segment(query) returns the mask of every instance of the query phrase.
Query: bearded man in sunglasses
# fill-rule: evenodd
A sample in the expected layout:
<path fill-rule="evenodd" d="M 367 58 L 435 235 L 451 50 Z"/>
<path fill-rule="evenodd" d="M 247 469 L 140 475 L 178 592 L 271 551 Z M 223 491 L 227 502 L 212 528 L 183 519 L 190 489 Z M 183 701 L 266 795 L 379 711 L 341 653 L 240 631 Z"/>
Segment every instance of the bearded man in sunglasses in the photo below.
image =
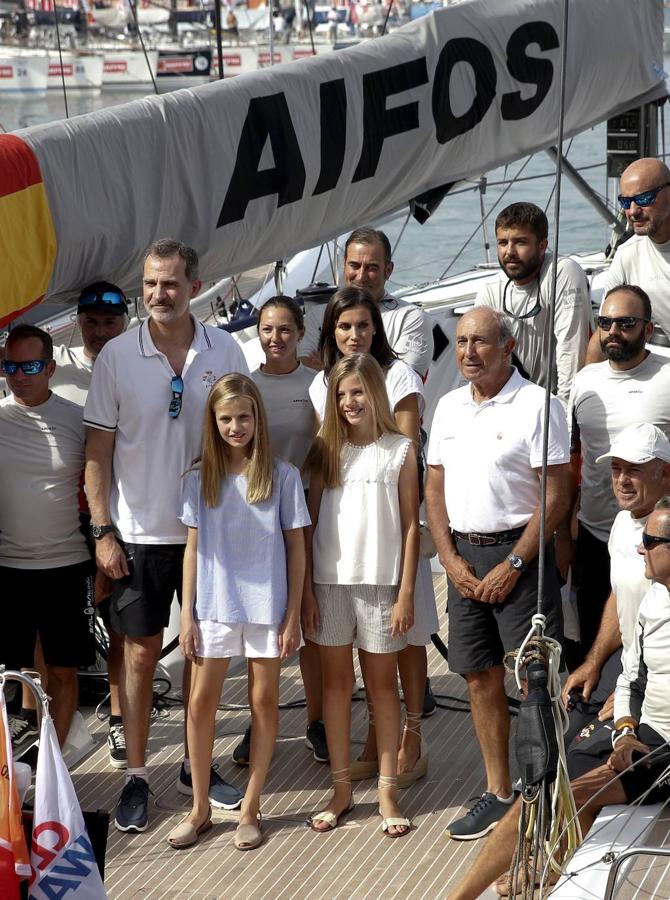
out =
<path fill-rule="evenodd" d="M 3 591 L 3 621 L 0 630 L 0 662 L 12 669 L 33 668 L 36 640 L 39 635 L 47 669 L 51 711 L 60 745 L 64 745 L 78 702 L 76 668 L 94 664 L 93 615 L 94 569 L 80 525 L 78 495 L 84 464 L 85 433 L 81 407 L 51 392 L 49 383 L 55 372 L 51 335 L 32 325 L 22 324 L 9 331 L 2 368 L 12 395 L 0 402 L 0 581 Z"/>
<path fill-rule="evenodd" d="M 597 459 L 607 453 L 615 438 L 629 425 L 645 422 L 658 426 L 666 435 L 670 434 L 670 361 L 645 349 L 653 329 L 651 302 L 645 291 L 634 285 L 622 285 L 611 290 L 604 299 L 598 319 L 597 335 L 605 361 L 585 367 L 576 375 L 570 399 L 568 423 L 571 427 L 571 454 L 575 473 L 581 468 L 581 487 L 579 504 L 576 555 L 573 574 L 577 589 L 577 602 L 580 624 L 580 649 L 582 658 L 588 653 L 597 634 L 604 606 L 610 593 L 610 560 L 607 543 L 618 509 L 607 468 L 597 464 Z"/>

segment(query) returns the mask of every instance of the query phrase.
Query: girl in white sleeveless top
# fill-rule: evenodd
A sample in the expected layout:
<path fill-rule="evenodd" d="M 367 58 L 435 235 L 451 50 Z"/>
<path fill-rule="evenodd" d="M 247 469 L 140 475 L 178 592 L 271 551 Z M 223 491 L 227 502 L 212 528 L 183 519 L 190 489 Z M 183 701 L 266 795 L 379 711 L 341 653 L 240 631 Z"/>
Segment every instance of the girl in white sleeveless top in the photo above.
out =
<path fill-rule="evenodd" d="M 321 649 L 324 714 L 334 789 L 334 795 L 325 810 L 311 817 L 312 829 L 321 832 L 332 830 L 353 806 L 350 770 L 350 729 L 354 639 L 365 658 L 369 694 L 375 709 L 377 749 L 379 764 L 379 804 L 383 831 L 392 838 L 406 835 L 412 826 L 396 805 L 397 751 L 400 735 L 400 704 L 397 686 L 397 653 L 406 646 L 406 635 L 413 622 L 413 596 L 418 557 L 418 480 L 414 443 L 400 433 L 390 412 L 382 369 L 370 355 L 357 353 L 343 358 L 330 371 L 324 421 L 306 464 L 311 474 L 309 504 L 312 523 L 307 540 L 307 571 L 303 601 L 304 630 Z"/>

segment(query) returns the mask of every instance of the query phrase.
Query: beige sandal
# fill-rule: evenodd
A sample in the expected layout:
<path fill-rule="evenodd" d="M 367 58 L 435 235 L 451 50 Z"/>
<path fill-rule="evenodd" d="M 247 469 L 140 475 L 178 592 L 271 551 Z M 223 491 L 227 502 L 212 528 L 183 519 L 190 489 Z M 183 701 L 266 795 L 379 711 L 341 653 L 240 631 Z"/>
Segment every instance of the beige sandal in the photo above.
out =
<path fill-rule="evenodd" d="M 339 824 L 341 819 L 347 814 L 353 810 L 355 804 L 352 791 L 348 806 L 337 815 L 329 810 L 325 810 L 314 814 L 308 817 L 307 822 L 310 826 L 312 830 L 318 833 L 327 833 L 335 829 Z M 348 769 L 341 770 L 332 770 L 331 775 L 333 785 L 339 783 L 350 784 L 351 780 Z M 323 829 L 314 827 L 314 822 L 324 822 L 328 827 Z"/>
<path fill-rule="evenodd" d="M 261 845 L 263 838 L 261 827 L 262 817 L 260 811 L 257 815 L 259 825 L 245 824 L 238 825 L 233 837 L 234 846 L 239 850 L 244 851 L 255 849 Z"/>
<path fill-rule="evenodd" d="M 412 826 L 411 820 L 405 817 L 401 817 L 393 816 L 384 818 L 380 806 L 379 813 L 382 818 L 381 830 L 390 838 L 400 838 L 410 833 Z M 380 774 L 378 781 L 378 790 L 397 787 L 397 776 L 385 776 Z M 406 830 L 393 832 L 389 830 L 391 827 L 399 828 L 403 828 Z"/>
<path fill-rule="evenodd" d="M 351 781 L 359 781 L 374 778 L 378 773 L 378 760 L 365 760 L 358 758 L 351 762 L 350 769 L 350 775 Z M 367 701 L 368 721 L 369 727 L 374 727 L 375 723 L 374 718 L 374 712 L 371 704 Z"/>
<path fill-rule="evenodd" d="M 212 811 L 210 805 L 206 820 L 197 827 L 186 819 L 183 821 L 171 831 L 167 839 L 168 844 L 175 849 L 185 849 L 194 846 L 197 842 L 201 834 L 212 828 Z"/>
<path fill-rule="evenodd" d="M 421 733 L 421 724 L 422 712 L 414 713 L 407 711 L 403 730 L 419 737 L 421 742 L 420 749 L 420 754 L 412 770 L 398 774 L 397 779 L 397 788 L 402 789 L 407 788 L 420 779 L 426 776 L 428 768 L 428 752 Z"/>

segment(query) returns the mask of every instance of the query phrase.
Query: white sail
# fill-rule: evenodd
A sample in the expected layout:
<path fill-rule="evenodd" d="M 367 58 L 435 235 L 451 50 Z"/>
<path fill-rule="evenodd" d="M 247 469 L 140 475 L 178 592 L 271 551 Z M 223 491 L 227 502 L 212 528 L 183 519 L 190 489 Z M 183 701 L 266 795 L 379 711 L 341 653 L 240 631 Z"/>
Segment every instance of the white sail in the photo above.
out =
<path fill-rule="evenodd" d="M 419 192 L 481 172 L 555 143 L 558 125 L 563 1 L 547 0 L 467 0 L 408 25 L 392 35 L 348 49 L 264 71 L 17 132 L 16 137 L 34 154 L 32 184 L 36 162 L 53 228 L 31 209 L 25 226 L 16 220 L 18 202 L 4 204 L 2 181 L 6 165 L 5 136 L 0 136 L 0 232 L 17 234 L 3 263 L 15 272 L 0 272 L 0 303 L 7 303 L 7 285 L 17 285 L 40 256 L 25 235 L 31 229 L 46 246 L 39 279 L 34 271 L 29 297 L 21 284 L 20 306 L 39 300 L 40 293 L 65 299 L 86 282 L 103 276 L 136 291 L 145 247 L 156 237 L 175 236 L 199 249 L 204 279 L 213 279 L 286 256 L 396 209 Z M 565 134 L 567 138 L 616 112 L 664 94 L 662 0 L 590 0 L 570 4 L 566 75 Z"/>

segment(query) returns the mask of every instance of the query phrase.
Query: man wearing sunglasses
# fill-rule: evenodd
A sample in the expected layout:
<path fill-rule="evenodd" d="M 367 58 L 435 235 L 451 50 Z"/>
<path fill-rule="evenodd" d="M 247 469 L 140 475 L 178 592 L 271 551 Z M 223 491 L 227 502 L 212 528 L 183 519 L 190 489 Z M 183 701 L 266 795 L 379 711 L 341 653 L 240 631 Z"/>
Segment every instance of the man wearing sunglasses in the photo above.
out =
<path fill-rule="evenodd" d="M 670 434 L 670 363 L 663 357 L 649 352 L 645 347 L 653 330 L 651 303 L 645 291 L 635 285 L 623 285 L 611 290 L 604 299 L 599 317 L 597 334 L 605 361 L 587 366 L 576 375 L 570 400 L 571 450 L 575 472 L 581 470 L 581 493 L 579 502 L 576 556 L 573 574 L 577 589 L 577 601 L 580 623 L 580 655 L 582 660 L 590 649 L 597 634 L 603 609 L 610 592 L 609 572 L 610 564 L 607 543 L 618 509 L 607 469 L 597 464 L 597 459 L 607 453 L 614 439 L 629 425 L 646 422 L 656 425 L 666 434 Z"/>
<path fill-rule="evenodd" d="M 596 638 L 583 664 L 568 677 L 563 689 L 563 699 L 570 712 L 570 726 L 565 738 L 567 748 L 575 737 L 575 744 L 594 745 L 603 738 L 609 741 L 616 680 L 622 669 L 622 657 L 632 645 L 640 604 L 649 586 L 637 548 L 648 519 L 656 504 L 670 489 L 670 442 L 660 429 L 648 422 L 628 426 L 615 438 L 608 452 L 597 458 L 597 465 L 609 464 L 613 491 L 620 510 L 615 519 L 608 541 L 611 589 Z"/>
<path fill-rule="evenodd" d="M 638 284 L 649 294 L 657 323 L 670 337 L 670 169 L 662 161 L 651 158 L 643 158 L 631 164 L 621 175 L 618 201 L 625 214 L 633 236 L 618 248 L 606 277 L 605 292 L 620 284 Z M 588 361 L 598 361 L 604 358 L 595 335 L 589 346 Z"/>
<path fill-rule="evenodd" d="M 592 324 L 588 281 L 581 267 L 570 258 L 559 258 L 555 261 L 548 247 L 548 222 L 545 213 L 534 204 L 526 202 L 509 205 L 497 216 L 495 226 L 498 259 L 502 272 L 497 279 L 484 285 L 477 294 L 476 305 L 485 305 L 502 312 L 508 317 L 516 343 L 514 353 L 526 376 L 535 383 L 544 387 L 547 383 L 545 332 L 548 325 L 549 305 L 555 266 L 557 271 L 556 306 L 554 329 L 555 363 L 551 378 L 552 389 L 566 409 L 575 373 L 584 365 Z"/>
<path fill-rule="evenodd" d="M 93 632 L 93 567 L 85 539 L 80 529 L 78 495 L 84 463 L 84 431 L 81 408 L 52 392 L 49 385 L 55 369 L 52 339 L 45 331 L 25 323 L 9 331 L 2 368 L 12 395 L 0 402 L 0 580 L 3 593 L 3 621 L 0 630 L 0 662 L 11 668 L 33 668 L 36 640 L 39 635 L 47 671 L 51 710 L 60 745 L 65 743 L 78 700 L 76 668 L 95 663 Z"/>
<path fill-rule="evenodd" d="M 143 275 L 143 298 L 149 317 L 141 325 L 105 345 L 96 360 L 83 420 L 88 427 L 86 454 L 86 483 L 98 567 L 116 582 L 111 599 L 111 627 L 124 637 L 124 665 L 119 689 L 127 752 L 126 783 L 116 810 L 115 823 L 118 830 L 139 832 L 147 829 L 149 790 L 146 757 L 155 668 L 161 652 L 164 627 L 168 624 L 174 595 L 181 593 L 182 563 L 187 530 L 178 519 L 183 474 L 200 454 L 203 413 L 210 388 L 218 378 L 231 372 L 249 373 L 242 350 L 228 333 L 195 320 L 190 311 L 190 302 L 200 291 L 197 253 L 180 242 L 169 239 L 155 241 L 146 253 Z M 242 794 L 212 771 L 209 800 L 217 807 L 237 808 Z M 183 793 L 192 792 L 189 760 L 181 768 L 178 789 Z M 183 694 L 187 703 L 190 670 L 186 669 Z"/>
<path fill-rule="evenodd" d="M 568 769 L 582 833 L 586 835 L 601 810 L 606 806 L 638 802 L 642 804 L 667 803 L 670 796 L 668 737 L 670 733 L 670 678 L 667 665 L 670 642 L 670 496 L 665 496 L 657 503 L 646 524 L 637 552 L 644 556 L 646 578 L 652 581 L 640 605 L 633 644 L 624 659 L 624 669 L 617 682 L 614 707 L 614 727 L 609 745 L 601 745 L 599 753 L 571 752 L 568 758 Z M 491 834 L 466 876 L 450 895 L 450 900 L 475 900 L 483 894 L 489 885 L 510 867 L 517 840 L 521 801 L 517 801 Z M 519 881 L 524 882 L 523 869 Z"/>

